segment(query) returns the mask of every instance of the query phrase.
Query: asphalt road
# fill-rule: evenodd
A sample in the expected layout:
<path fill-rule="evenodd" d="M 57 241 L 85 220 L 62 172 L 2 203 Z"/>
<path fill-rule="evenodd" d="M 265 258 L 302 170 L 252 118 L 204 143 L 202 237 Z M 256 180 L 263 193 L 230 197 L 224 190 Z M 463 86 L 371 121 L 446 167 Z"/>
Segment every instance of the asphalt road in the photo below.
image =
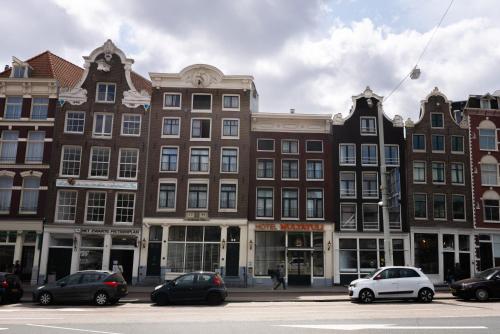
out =
<path fill-rule="evenodd" d="M 99 307 L 82 305 L 72 306 L 63 305 L 46 307 L 29 304 L 4 305 L 0 307 L 0 334 L 7 333 L 25 334 L 30 333 L 42 334 L 75 333 L 119 334 L 188 333 L 220 334 L 233 333 L 381 333 L 479 333 L 500 333 L 500 302 L 479 303 L 450 300 L 438 300 L 428 305 L 414 302 L 381 302 L 368 305 L 355 304 L 348 302 L 278 302 L 232 303 L 214 307 L 199 305 L 183 305 L 159 307 L 148 304 L 119 304 L 115 306 Z"/>

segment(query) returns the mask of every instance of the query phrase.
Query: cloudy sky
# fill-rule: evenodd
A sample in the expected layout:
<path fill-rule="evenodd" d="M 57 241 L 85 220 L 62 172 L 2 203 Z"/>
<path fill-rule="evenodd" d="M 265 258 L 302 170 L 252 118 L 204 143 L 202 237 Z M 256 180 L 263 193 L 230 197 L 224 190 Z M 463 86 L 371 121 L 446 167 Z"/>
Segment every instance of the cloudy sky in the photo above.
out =
<path fill-rule="evenodd" d="M 227 74 L 253 74 L 260 96 L 260 112 L 286 112 L 291 108 L 303 113 L 348 113 L 352 95 L 360 94 L 368 84 L 377 94 L 386 96 L 411 69 L 448 4 L 449 0 L 391 0 L 385 1 L 357 0 L 210 0 L 147 1 L 121 0 L 82 0 L 18 1 L 2 2 L 2 26 L 10 28 L 3 36 L 0 60 L 9 65 L 12 55 L 26 59 L 47 49 L 79 65 L 83 64 L 82 58 L 110 37 L 129 57 L 135 59 L 134 70 L 148 77 L 148 72 L 176 72 L 193 63 L 213 64 Z M 386 114 L 417 118 L 420 101 L 437 85 L 451 100 L 462 100 L 469 94 L 482 94 L 500 89 L 500 24 L 497 0 L 456 0 L 424 57 L 419 63 L 422 73 L 420 80 L 408 80 L 385 103 Z"/>

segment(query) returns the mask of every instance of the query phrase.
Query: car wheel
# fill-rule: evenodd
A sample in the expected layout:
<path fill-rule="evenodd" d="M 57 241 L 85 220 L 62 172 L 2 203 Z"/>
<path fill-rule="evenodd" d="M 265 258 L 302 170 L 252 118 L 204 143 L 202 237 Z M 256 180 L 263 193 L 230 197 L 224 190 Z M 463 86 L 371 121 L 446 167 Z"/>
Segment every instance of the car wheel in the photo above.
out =
<path fill-rule="evenodd" d="M 427 288 L 424 288 L 420 290 L 418 294 L 418 299 L 419 301 L 424 303 L 428 303 L 432 302 L 434 293 L 433 292 L 431 289 Z"/>
<path fill-rule="evenodd" d="M 207 296 L 207 300 L 208 304 L 213 305 L 217 305 L 221 304 L 223 299 L 222 298 L 220 294 L 216 293 L 211 293 Z"/>
<path fill-rule="evenodd" d="M 475 291 L 475 295 L 477 300 L 483 302 L 483 301 L 487 301 L 489 298 L 489 293 L 486 289 L 482 288 L 480 288 Z"/>
<path fill-rule="evenodd" d="M 107 304 L 109 302 L 109 298 L 107 294 L 104 292 L 100 291 L 96 293 L 94 297 L 94 303 L 99 306 L 103 306 Z"/>
<path fill-rule="evenodd" d="M 365 290 L 361 290 L 359 294 L 359 298 L 358 298 L 361 303 L 366 303 L 364 304 L 372 303 L 374 299 L 375 299 L 374 294 L 371 290 L 367 289 L 363 289 Z"/>
<path fill-rule="evenodd" d="M 48 305 L 52 303 L 52 295 L 48 292 L 43 292 L 39 295 L 38 300 L 41 305 Z"/>
<path fill-rule="evenodd" d="M 169 303 L 169 299 L 167 295 L 165 293 L 161 293 L 157 296 L 156 303 L 157 305 L 162 306 L 167 305 Z"/>

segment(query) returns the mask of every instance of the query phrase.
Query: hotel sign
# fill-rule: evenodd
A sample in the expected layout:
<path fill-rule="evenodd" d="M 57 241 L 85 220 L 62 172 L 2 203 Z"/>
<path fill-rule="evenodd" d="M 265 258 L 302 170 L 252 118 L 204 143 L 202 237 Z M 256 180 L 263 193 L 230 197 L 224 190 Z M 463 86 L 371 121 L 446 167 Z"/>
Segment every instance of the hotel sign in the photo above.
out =
<path fill-rule="evenodd" d="M 255 229 L 259 231 L 317 231 L 322 232 L 324 229 L 324 225 L 316 223 L 305 223 L 301 224 L 285 223 L 274 224 L 268 223 L 260 223 L 255 225 Z"/>
<path fill-rule="evenodd" d="M 100 180 L 81 180 L 71 178 L 67 179 L 56 179 L 56 187 L 75 188 L 86 188 L 103 189 L 126 190 L 134 191 L 138 189 L 138 185 L 137 182 L 110 181 Z"/>

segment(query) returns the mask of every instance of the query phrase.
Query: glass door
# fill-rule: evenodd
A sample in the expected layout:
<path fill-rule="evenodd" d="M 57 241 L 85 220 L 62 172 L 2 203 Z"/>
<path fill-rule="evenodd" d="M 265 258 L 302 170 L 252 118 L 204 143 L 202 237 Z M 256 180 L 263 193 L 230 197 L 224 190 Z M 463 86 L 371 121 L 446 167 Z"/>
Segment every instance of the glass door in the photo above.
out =
<path fill-rule="evenodd" d="M 301 250 L 290 250 L 287 252 L 288 284 L 291 285 L 311 285 L 311 251 Z"/>

